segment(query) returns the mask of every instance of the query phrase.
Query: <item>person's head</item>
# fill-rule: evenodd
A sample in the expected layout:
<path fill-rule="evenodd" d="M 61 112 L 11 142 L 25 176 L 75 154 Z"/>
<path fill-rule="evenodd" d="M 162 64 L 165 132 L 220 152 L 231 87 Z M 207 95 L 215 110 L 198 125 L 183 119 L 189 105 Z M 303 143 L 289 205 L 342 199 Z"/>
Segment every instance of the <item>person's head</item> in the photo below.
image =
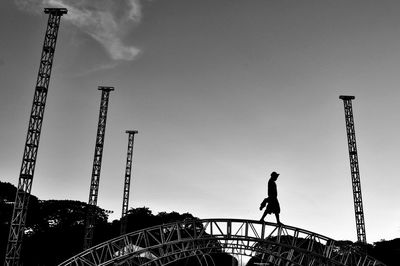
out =
<path fill-rule="evenodd" d="M 272 178 L 275 182 L 276 181 L 279 175 L 279 174 L 274 171 L 274 172 L 271 173 L 271 180 Z"/>

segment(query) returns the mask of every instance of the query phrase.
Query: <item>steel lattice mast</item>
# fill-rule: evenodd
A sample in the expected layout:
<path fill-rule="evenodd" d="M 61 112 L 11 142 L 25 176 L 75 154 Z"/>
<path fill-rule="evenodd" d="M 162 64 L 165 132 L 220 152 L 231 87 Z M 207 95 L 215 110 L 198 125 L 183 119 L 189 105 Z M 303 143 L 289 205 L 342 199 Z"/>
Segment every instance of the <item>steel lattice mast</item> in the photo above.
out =
<path fill-rule="evenodd" d="M 112 87 L 107 87 L 99 86 L 98 89 L 102 91 L 98 124 L 97 133 L 94 156 L 90 189 L 88 205 L 86 223 L 85 228 L 84 245 L 84 249 L 89 249 L 92 245 L 93 235 L 95 223 L 95 208 L 97 205 L 98 192 L 100 179 L 101 166 L 103 150 L 107 116 L 109 97 L 109 93 L 115 89 Z"/>
<path fill-rule="evenodd" d="M 63 8 L 45 8 L 44 13 L 49 14 L 47 26 L 40 62 L 37 80 L 36 84 L 26 140 L 24 150 L 18 185 L 10 227 L 8 242 L 4 265 L 20 265 L 21 251 L 30 194 L 33 180 L 40 137 L 48 89 L 53 62 L 61 16 L 67 13 L 67 9 Z"/>
<path fill-rule="evenodd" d="M 357 151 L 354 122 L 352 107 L 352 101 L 356 98 L 353 96 L 342 96 L 338 97 L 343 100 L 344 106 L 346 125 L 348 144 L 350 163 L 352 183 L 355 214 L 357 235 L 358 242 L 366 243 L 366 237 L 364 215 L 363 209 L 361 188 L 359 167 Z"/>
<path fill-rule="evenodd" d="M 121 227 L 120 231 L 121 235 L 126 233 L 127 225 L 127 218 L 126 216 L 128 212 L 129 197 L 130 189 L 131 174 L 132 166 L 133 149 L 134 143 L 134 135 L 138 133 L 138 131 L 134 130 L 127 130 L 126 133 L 128 133 L 128 141 L 127 158 L 126 163 L 125 178 L 123 194 L 122 214 L 121 219 Z"/>

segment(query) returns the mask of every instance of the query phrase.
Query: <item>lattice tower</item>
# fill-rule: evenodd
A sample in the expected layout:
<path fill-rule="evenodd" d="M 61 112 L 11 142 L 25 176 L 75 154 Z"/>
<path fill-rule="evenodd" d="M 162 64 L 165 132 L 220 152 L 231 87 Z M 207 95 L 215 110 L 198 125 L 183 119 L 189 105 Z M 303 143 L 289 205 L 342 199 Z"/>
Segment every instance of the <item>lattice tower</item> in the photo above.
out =
<path fill-rule="evenodd" d="M 102 91 L 101 97 L 100 108 L 96 140 L 94 156 L 90 189 L 88 205 L 86 221 L 85 227 L 84 244 L 84 248 L 85 250 L 91 247 L 92 245 L 93 236 L 95 223 L 95 206 L 97 206 L 98 193 L 99 187 L 101 167 L 102 158 L 106 125 L 106 121 L 108 108 L 109 96 L 110 92 L 115 89 L 112 87 L 107 87 L 99 86 L 98 89 Z"/>
<path fill-rule="evenodd" d="M 132 167 L 132 163 L 134 140 L 134 135 L 138 133 L 138 131 L 134 130 L 126 131 L 127 134 L 128 132 L 128 139 L 127 158 L 126 163 L 125 178 L 123 194 L 122 214 L 121 219 L 121 230 L 120 228 L 121 235 L 126 233 L 127 225 L 127 217 L 129 200 L 130 188 L 131 177 Z"/>
<path fill-rule="evenodd" d="M 359 167 L 357 151 L 354 122 L 352 107 L 352 100 L 356 98 L 353 96 L 342 96 L 338 97 L 343 100 L 344 106 L 346 125 L 350 163 L 353 194 L 355 214 L 356 225 L 357 235 L 358 242 L 366 243 L 366 237 L 364 215 L 363 209 L 361 188 Z"/>
<path fill-rule="evenodd" d="M 18 185 L 11 222 L 7 247 L 4 265 L 19 265 L 19 261 L 21 256 L 21 251 L 26 219 L 29 200 L 33 180 L 40 137 L 47 95 L 57 39 L 61 16 L 67 13 L 67 9 L 63 8 L 45 8 L 43 12 L 49 15 L 42 51 L 37 79 L 27 133 Z"/>

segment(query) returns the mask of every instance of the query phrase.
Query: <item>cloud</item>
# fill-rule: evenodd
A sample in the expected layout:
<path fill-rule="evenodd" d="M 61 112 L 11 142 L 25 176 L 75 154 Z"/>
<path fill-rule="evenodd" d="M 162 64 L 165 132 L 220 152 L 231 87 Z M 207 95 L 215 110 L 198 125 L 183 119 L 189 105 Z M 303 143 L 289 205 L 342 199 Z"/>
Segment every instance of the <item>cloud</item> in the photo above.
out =
<path fill-rule="evenodd" d="M 18 7 L 24 10 L 34 10 L 41 13 L 44 7 L 60 7 L 68 9 L 68 13 L 62 19 L 68 21 L 82 31 L 88 34 L 102 45 L 113 60 L 121 60 L 130 61 L 136 58 L 140 53 L 140 49 L 124 44 L 124 38 L 129 32 L 140 23 L 142 16 L 140 0 L 15 0 Z"/>

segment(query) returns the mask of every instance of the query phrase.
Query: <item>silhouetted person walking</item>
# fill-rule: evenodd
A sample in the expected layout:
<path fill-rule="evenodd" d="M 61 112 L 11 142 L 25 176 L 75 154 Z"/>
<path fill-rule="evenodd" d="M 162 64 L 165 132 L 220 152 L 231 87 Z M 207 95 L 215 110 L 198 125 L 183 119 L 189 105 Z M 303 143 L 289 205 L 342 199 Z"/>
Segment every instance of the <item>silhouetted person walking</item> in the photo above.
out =
<path fill-rule="evenodd" d="M 266 209 L 263 214 L 260 220 L 261 221 L 263 221 L 267 214 L 271 214 L 274 213 L 278 224 L 281 224 L 280 219 L 279 221 L 280 207 L 279 202 L 277 198 L 277 187 L 275 182 L 278 178 L 279 174 L 275 172 L 272 172 L 270 176 L 271 176 L 268 182 L 268 199 L 264 200 L 260 207 L 260 210 L 262 210 L 264 203 L 265 205 L 265 201 L 268 203 Z"/>

